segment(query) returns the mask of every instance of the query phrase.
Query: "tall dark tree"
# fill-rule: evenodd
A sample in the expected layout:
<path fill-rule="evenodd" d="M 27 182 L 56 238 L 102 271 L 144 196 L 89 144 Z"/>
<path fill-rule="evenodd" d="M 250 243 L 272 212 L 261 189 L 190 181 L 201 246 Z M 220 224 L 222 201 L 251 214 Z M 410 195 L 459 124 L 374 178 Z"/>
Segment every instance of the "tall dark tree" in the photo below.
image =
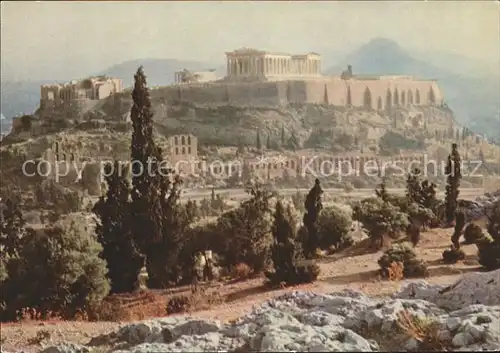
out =
<path fill-rule="evenodd" d="M 460 182 L 462 176 L 461 171 L 461 159 L 458 150 L 457 144 L 453 143 L 452 146 L 452 151 L 448 158 L 448 159 L 445 171 L 447 176 L 447 182 L 445 195 L 446 215 L 446 220 L 449 225 L 455 220 L 455 215 L 457 210 Z"/>
<path fill-rule="evenodd" d="M 428 181 L 429 180 L 423 180 L 421 184 L 421 205 L 425 207 L 434 211 L 436 212 L 435 207 L 437 203 L 436 193 L 436 184 Z"/>
<path fill-rule="evenodd" d="M 135 81 L 134 88 L 132 93 L 133 105 L 131 109 L 131 117 L 133 129 L 131 147 L 132 187 L 131 220 L 134 237 L 142 252 L 146 255 L 148 272 L 150 279 L 150 285 L 157 287 L 165 286 L 168 282 L 177 281 L 176 268 L 169 268 L 171 263 L 176 263 L 172 258 L 178 250 L 179 230 L 178 215 L 178 202 L 180 194 L 180 178 L 172 178 L 172 170 L 164 167 L 161 149 L 155 143 L 153 133 L 153 113 L 149 91 L 142 67 L 140 67 L 134 77 Z"/>
<path fill-rule="evenodd" d="M 421 171 L 417 168 L 416 168 L 408 174 L 406 185 L 406 194 L 407 198 L 410 203 L 414 202 L 415 203 L 421 204 L 422 187 L 420 183 L 420 177 Z"/>
<path fill-rule="evenodd" d="M 286 143 L 285 133 L 285 129 L 284 126 L 282 126 L 281 131 L 281 146 L 284 147 Z"/>
<path fill-rule="evenodd" d="M 289 205 L 285 210 L 281 200 L 277 200 L 272 229 L 273 241 L 271 248 L 271 256 L 273 264 L 273 271 L 265 272 L 269 282 L 272 286 L 284 284 L 289 285 L 312 282 L 317 279 L 319 272 L 319 267 L 315 264 L 308 265 L 306 264 L 300 264 L 300 260 L 304 260 L 304 256 L 301 245 L 296 239 L 297 235 L 296 222 L 293 211 Z"/>
<path fill-rule="evenodd" d="M 323 207 L 322 202 L 322 197 L 323 191 L 321 187 L 319 179 L 315 179 L 315 184 L 309 192 L 307 196 L 304 204 L 306 211 L 303 217 L 303 222 L 307 232 L 306 240 L 304 238 L 304 253 L 307 258 L 312 258 L 315 254 L 315 252 L 319 245 L 317 222 L 319 214 Z"/>
<path fill-rule="evenodd" d="M 454 232 L 451 238 L 452 246 L 453 244 L 453 249 L 458 250 L 460 249 L 460 244 L 459 240 L 461 236 L 466 223 L 466 218 L 465 211 L 461 210 L 457 210 L 455 218 L 456 220 L 455 225 Z"/>
<path fill-rule="evenodd" d="M 4 204 L 0 211 L 1 215 L 0 224 L 0 245 L 3 246 L 3 251 L 8 255 L 15 255 L 19 250 L 20 244 L 25 231 L 25 224 L 19 202 L 18 198 L 8 197 Z"/>
<path fill-rule="evenodd" d="M 388 202 L 389 200 L 389 195 L 387 191 L 386 184 L 386 179 L 387 178 L 383 177 L 378 189 L 375 190 L 376 196 L 381 199 L 385 202 Z"/>
<path fill-rule="evenodd" d="M 270 150 L 271 149 L 271 145 L 270 134 L 267 135 L 266 144 L 266 149 Z"/>
<path fill-rule="evenodd" d="M 111 281 L 111 293 L 117 293 L 130 292 L 134 290 L 136 285 L 137 276 L 144 262 L 144 258 L 139 249 L 133 237 L 132 229 L 129 216 L 130 212 L 130 186 L 128 181 L 120 169 L 122 165 L 117 161 L 113 164 L 107 164 L 105 167 L 107 190 L 106 195 L 101 196 L 99 200 L 94 206 L 93 211 L 98 218 L 96 229 L 97 240 L 101 243 L 103 250 L 101 256 L 106 260 L 108 269 L 108 276 Z"/>

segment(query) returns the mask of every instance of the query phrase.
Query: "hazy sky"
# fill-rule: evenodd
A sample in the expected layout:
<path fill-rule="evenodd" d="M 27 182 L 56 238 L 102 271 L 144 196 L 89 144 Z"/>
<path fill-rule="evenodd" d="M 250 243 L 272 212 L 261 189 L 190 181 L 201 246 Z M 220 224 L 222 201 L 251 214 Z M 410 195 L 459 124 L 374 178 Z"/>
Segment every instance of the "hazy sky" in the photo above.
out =
<path fill-rule="evenodd" d="M 1 3 L 1 66 L 3 78 L 34 79 L 79 76 L 100 71 L 110 66 L 127 60 L 145 58 L 167 58 L 190 59 L 220 63 L 224 62 L 224 52 L 245 46 L 276 51 L 295 52 L 312 51 L 333 55 L 342 55 L 375 37 L 393 38 L 406 49 L 417 51 L 440 51 L 466 56 L 489 65 L 500 64 L 500 6 L 496 1 L 424 2 L 284 2 L 130 2 L 23 2 L 9 1 Z"/>

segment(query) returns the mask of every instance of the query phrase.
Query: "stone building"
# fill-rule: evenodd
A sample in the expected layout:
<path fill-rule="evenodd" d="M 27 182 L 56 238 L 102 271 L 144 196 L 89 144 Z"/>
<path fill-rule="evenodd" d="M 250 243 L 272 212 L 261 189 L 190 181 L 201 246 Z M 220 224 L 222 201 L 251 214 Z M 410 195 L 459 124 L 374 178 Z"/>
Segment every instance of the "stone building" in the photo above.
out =
<path fill-rule="evenodd" d="M 421 79 L 406 75 L 387 75 L 377 76 L 357 75 L 354 68 L 349 65 L 347 69 L 337 75 L 321 75 L 321 55 L 314 53 L 297 55 L 270 52 L 254 49 L 245 48 L 226 53 L 226 77 L 218 80 L 211 76 L 201 76 L 197 79 L 194 74 L 186 70 L 176 73 L 175 82 L 188 82 L 184 86 L 179 84 L 162 88 L 164 96 L 176 100 L 200 104 L 219 104 L 267 106 L 279 106 L 293 103 L 330 105 L 344 107 L 362 108 L 366 110 L 385 111 L 395 108 L 411 108 L 421 106 L 445 106 L 444 97 L 436 81 L 431 79 Z"/>
<path fill-rule="evenodd" d="M 62 84 L 47 84 L 41 86 L 40 107 L 42 108 L 63 106 L 66 103 L 78 101 L 98 100 L 103 99 L 115 93 L 121 92 L 123 89 L 123 83 L 121 79 L 102 76 L 96 76 L 77 81 L 75 80 Z"/>
<path fill-rule="evenodd" d="M 175 135 L 168 137 L 168 141 L 169 147 L 168 155 L 174 159 L 190 158 L 191 157 L 196 158 L 198 155 L 198 142 L 196 136 L 189 134 L 183 135 Z"/>
<path fill-rule="evenodd" d="M 231 80 L 243 80 L 247 79 L 264 80 L 269 79 L 273 80 L 310 77 L 317 77 L 321 75 L 321 56 L 315 53 L 311 53 L 295 55 L 284 53 L 275 53 L 248 48 L 243 48 L 230 52 L 226 52 L 227 64 L 227 74 L 226 79 Z"/>

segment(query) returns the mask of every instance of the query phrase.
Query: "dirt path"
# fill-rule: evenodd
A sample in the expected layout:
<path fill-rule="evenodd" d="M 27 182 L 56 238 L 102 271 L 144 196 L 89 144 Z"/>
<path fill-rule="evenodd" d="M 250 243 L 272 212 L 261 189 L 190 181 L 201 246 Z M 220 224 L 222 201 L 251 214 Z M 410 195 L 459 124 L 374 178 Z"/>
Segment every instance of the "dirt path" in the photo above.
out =
<path fill-rule="evenodd" d="M 321 261 L 321 276 L 316 283 L 279 290 L 268 291 L 262 286 L 263 280 L 259 278 L 233 284 L 219 285 L 213 290 L 219 292 L 225 300 L 224 304 L 216 305 L 208 310 L 198 311 L 192 315 L 200 318 L 221 320 L 226 322 L 237 318 L 249 312 L 253 306 L 278 295 L 295 290 L 310 291 L 321 293 L 340 291 L 346 288 L 356 289 L 373 296 L 379 296 L 391 294 L 400 288 L 402 282 L 381 281 L 377 274 L 378 267 L 377 262 L 381 255 L 381 251 L 367 254 L 358 254 L 361 250 L 344 254 L 341 258 L 335 256 Z M 91 337 L 114 330 L 124 322 L 108 322 L 60 321 L 58 322 L 30 322 L 3 324 L 1 329 L 3 343 L 2 348 L 10 352 L 15 351 L 36 352 L 40 349 L 34 343 L 37 332 L 46 332 L 48 338 L 43 341 L 45 344 L 66 341 L 84 344 L 88 342 Z M 428 263 L 430 274 L 428 282 L 440 284 L 451 284 L 463 273 L 477 269 L 477 264 L 475 259 L 476 249 L 474 245 L 463 246 L 468 256 L 464 263 L 453 265 L 445 265 L 440 262 L 442 252 L 448 247 L 452 230 L 446 230 L 438 229 L 423 233 L 421 242 L 416 249 L 418 256 Z M 169 294 L 158 294 L 155 301 L 147 304 L 148 308 L 142 307 L 130 309 L 140 312 L 153 313 L 149 316 L 165 316 L 164 310 Z"/>

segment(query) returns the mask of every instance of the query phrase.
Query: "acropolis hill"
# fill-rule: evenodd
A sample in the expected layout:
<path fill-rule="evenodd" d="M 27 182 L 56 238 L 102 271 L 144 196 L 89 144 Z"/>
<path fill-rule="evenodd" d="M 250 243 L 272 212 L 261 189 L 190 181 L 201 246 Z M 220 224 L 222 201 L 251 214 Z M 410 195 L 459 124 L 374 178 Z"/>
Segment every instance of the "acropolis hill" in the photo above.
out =
<path fill-rule="evenodd" d="M 174 73 L 174 84 L 151 87 L 151 96 L 157 132 L 167 137 L 178 134 L 190 134 L 196 137 L 202 146 L 255 146 L 256 134 L 260 133 L 264 144 L 268 139 L 271 146 L 283 145 L 280 135 L 297 138 L 299 148 L 317 148 L 350 152 L 369 150 L 377 154 L 379 142 L 385 135 L 394 133 L 414 148 L 423 148 L 425 141 L 461 136 L 464 128 L 457 124 L 436 81 L 415 78 L 410 75 L 388 76 L 359 76 L 350 64 L 344 71 L 332 76 L 322 75 L 321 55 L 316 53 L 296 54 L 279 53 L 243 48 L 226 53 L 226 75 L 217 78 L 215 70 L 193 71 L 188 68 Z M 113 134 L 126 133 L 130 130 L 129 118 L 132 101 L 130 88 L 123 88 L 122 80 L 112 77 L 96 76 L 61 84 L 45 85 L 41 87 L 40 108 L 30 126 L 30 136 L 44 135 L 58 131 L 104 129 Z M 19 117 L 15 122 L 15 133 L 23 131 L 23 125 Z M 95 153 L 89 150 L 88 155 Z"/>
<path fill-rule="evenodd" d="M 417 79 L 411 76 L 359 76 L 354 74 L 350 66 L 339 76 L 322 76 L 321 71 L 321 56 L 316 53 L 311 53 L 296 55 L 243 48 L 226 53 L 227 72 L 225 77 L 217 79 L 214 72 L 191 72 L 187 70 L 176 73 L 174 85 L 161 88 L 161 95 L 168 101 L 185 101 L 197 104 L 237 104 L 261 106 L 277 106 L 292 103 L 304 103 L 323 104 L 344 107 L 358 107 L 381 111 L 392 107 L 423 106 L 442 106 L 443 96 L 435 80 Z M 101 77 L 72 82 L 64 85 L 45 85 L 41 87 L 41 98 L 40 103 L 42 108 L 68 103 L 102 99 L 112 94 L 122 92 L 122 83 L 117 79 Z"/>
<path fill-rule="evenodd" d="M 251 49 L 242 49 L 226 53 L 227 64 L 225 77 L 217 77 L 215 70 L 197 71 L 184 69 L 174 73 L 174 84 L 149 87 L 157 139 L 170 160 L 200 158 L 230 160 L 237 156 L 253 166 L 260 152 L 269 157 L 284 158 L 291 163 L 269 171 L 259 168 L 264 178 L 278 178 L 302 156 L 314 156 L 333 159 L 358 158 L 362 160 L 411 160 L 422 157 L 424 153 L 437 160 L 444 160 L 448 155 L 451 142 L 461 141 L 460 150 L 464 157 L 477 158 L 481 153 L 487 161 L 496 158 L 499 151 L 474 134 L 465 134 L 464 128 L 455 122 L 453 113 L 446 104 L 436 81 L 416 79 L 411 76 L 359 76 L 350 65 L 336 76 L 326 76 L 321 74 L 321 55 L 314 53 L 296 55 L 272 53 Z M 35 115 L 16 119 L 12 136 L 6 140 L 7 148 L 14 157 L 39 158 L 57 163 L 61 161 L 85 161 L 90 169 L 97 160 L 107 160 L 111 157 L 123 160 L 130 159 L 130 113 L 132 105 L 131 88 L 124 89 L 120 78 L 97 76 L 60 84 L 45 85 L 41 87 L 40 108 Z M 182 141 L 187 135 L 186 144 L 177 145 L 174 141 Z M 258 135 L 263 149 L 256 149 Z M 97 186 L 92 193 L 99 194 Z"/>

